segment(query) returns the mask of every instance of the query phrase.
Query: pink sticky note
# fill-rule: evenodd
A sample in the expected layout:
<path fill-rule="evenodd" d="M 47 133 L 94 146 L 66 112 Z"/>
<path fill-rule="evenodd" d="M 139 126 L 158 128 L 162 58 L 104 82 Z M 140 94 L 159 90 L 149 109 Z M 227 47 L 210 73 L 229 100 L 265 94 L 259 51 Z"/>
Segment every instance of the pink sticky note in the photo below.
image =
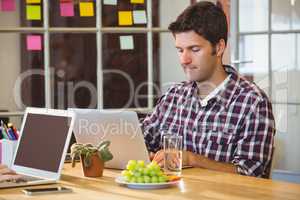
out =
<path fill-rule="evenodd" d="M 16 7 L 15 0 L 2 0 L 2 1 L 0 0 L 1 4 L 1 10 L 4 11 L 15 11 L 16 9 Z"/>
<path fill-rule="evenodd" d="M 36 51 L 34 50 L 40 51 L 42 48 L 41 40 L 41 36 L 37 35 L 28 35 L 27 38 L 27 50 L 31 50 Z"/>
<path fill-rule="evenodd" d="M 67 17 L 74 16 L 74 7 L 73 2 L 63 2 L 65 3 L 60 3 L 60 12 L 61 16 Z"/>

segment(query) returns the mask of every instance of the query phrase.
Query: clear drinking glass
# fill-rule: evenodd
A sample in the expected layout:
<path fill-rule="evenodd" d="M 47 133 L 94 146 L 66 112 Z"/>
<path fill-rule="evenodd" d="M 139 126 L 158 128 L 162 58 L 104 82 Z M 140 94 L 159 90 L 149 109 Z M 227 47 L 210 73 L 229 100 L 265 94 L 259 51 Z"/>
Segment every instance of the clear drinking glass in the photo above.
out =
<path fill-rule="evenodd" d="M 176 135 L 164 135 L 163 137 L 164 157 L 164 170 L 166 174 L 171 175 L 175 175 L 179 176 L 181 175 L 182 165 L 182 136 Z"/>

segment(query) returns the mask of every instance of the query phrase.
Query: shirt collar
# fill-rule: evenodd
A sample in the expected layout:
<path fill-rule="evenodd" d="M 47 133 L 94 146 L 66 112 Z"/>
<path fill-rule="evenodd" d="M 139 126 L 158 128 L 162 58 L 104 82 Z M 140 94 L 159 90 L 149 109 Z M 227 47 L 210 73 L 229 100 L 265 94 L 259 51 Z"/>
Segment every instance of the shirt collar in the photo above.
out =
<path fill-rule="evenodd" d="M 211 92 L 207 95 L 204 99 L 200 100 L 202 106 L 206 106 L 209 100 L 214 98 L 219 92 L 219 91 L 223 90 L 226 85 L 230 79 L 231 74 L 229 74 L 224 81 L 220 84 Z"/>
<path fill-rule="evenodd" d="M 224 69 L 228 74 L 229 79 L 226 81 L 221 83 L 225 83 L 224 84 L 220 89 L 218 85 L 218 87 L 215 89 L 219 88 L 217 92 L 208 99 L 207 102 L 215 100 L 216 102 L 217 103 L 226 108 L 229 106 L 229 102 L 230 104 L 232 98 L 234 98 L 234 95 L 238 87 L 238 84 L 240 77 L 236 69 L 231 66 L 227 65 L 223 65 Z M 197 91 L 196 93 L 198 96 L 198 87 L 196 82 L 195 81 L 187 83 L 189 84 Z M 202 99 L 201 106 L 203 102 L 203 100 Z"/>
<path fill-rule="evenodd" d="M 223 65 L 225 71 L 230 75 L 230 79 L 229 80 L 223 88 L 224 89 L 220 90 L 216 96 L 216 102 L 217 102 L 222 105 L 226 108 L 230 105 L 229 104 L 235 96 L 237 88 L 238 90 L 240 77 L 239 75 L 235 68 L 234 68 L 231 66 L 227 65 Z"/>

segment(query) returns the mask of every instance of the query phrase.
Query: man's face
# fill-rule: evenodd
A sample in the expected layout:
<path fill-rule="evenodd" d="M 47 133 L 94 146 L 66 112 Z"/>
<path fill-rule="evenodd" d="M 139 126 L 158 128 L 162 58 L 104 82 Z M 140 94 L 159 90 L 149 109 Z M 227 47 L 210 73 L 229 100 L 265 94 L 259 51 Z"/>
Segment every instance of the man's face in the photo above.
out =
<path fill-rule="evenodd" d="M 210 42 L 203 37 L 198 35 L 193 31 L 187 31 L 189 32 L 175 33 L 175 45 L 178 51 L 180 62 L 187 77 L 188 81 L 195 81 L 200 82 L 209 81 L 213 75 L 215 71 L 217 63 L 217 57 L 214 52 L 214 50 Z"/>

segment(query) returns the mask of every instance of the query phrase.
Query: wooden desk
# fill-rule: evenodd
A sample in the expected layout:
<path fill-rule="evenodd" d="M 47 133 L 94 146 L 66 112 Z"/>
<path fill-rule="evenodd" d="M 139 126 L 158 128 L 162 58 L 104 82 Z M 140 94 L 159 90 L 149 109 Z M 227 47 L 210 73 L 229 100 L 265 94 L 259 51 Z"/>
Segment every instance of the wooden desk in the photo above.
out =
<path fill-rule="evenodd" d="M 6 189 L 0 191 L 0 199 L 10 200 L 35 199 L 76 200 L 99 200 L 103 199 L 108 200 L 118 200 L 129 199 L 133 200 L 144 199 L 174 200 L 181 199 L 217 199 L 240 200 L 250 200 L 269 199 L 288 200 L 292 199 L 296 200 L 300 200 L 300 185 L 263 179 L 223 173 L 201 169 L 187 169 L 183 170 L 183 182 L 178 186 L 172 188 L 155 190 L 134 190 L 119 186 L 114 182 L 114 178 L 120 174 L 121 171 L 105 169 L 103 178 L 87 178 L 83 177 L 80 164 L 75 168 L 71 168 L 69 164 L 65 164 L 62 177 L 60 184 L 73 189 L 74 193 L 58 194 L 50 194 L 39 196 L 28 197 L 21 192 L 22 188 Z"/>

